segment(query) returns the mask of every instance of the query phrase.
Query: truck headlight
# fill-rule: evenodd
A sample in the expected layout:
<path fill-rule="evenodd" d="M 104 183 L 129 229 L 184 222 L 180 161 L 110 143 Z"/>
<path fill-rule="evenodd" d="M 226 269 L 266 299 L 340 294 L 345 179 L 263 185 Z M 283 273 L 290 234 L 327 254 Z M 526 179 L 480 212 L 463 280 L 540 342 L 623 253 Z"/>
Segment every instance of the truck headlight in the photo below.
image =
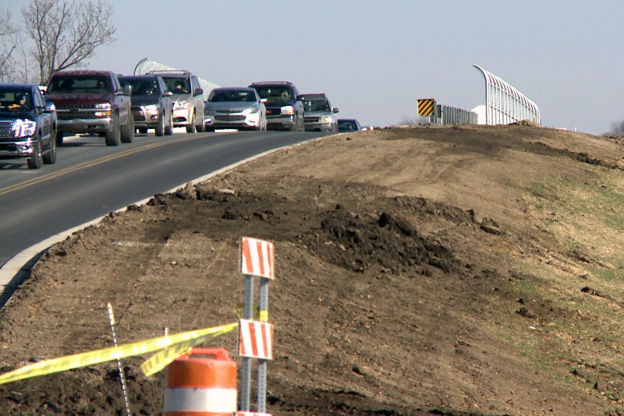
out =
<path fill-rule="evenodd" d="M 34 135 L 36 130 L 36 122 L 27 119 L 21 120 L 18 119 L 13 122 L 12 130 L 15 138 L 29 137 Z"/>
<path fill-rule="evenodd" d="M 325 115 L 327 116 L 322 116 L 321 118 L 321 122 L 324 123 L 331 123 L 333 121 L 331 116 L 329 116 Z"/>
<path fill-rule="evenodd" d="M 295 111 L 293 106 L 284 106 L 282 107 L 281 108 L 281 114 L 284 115 L 291 115 L 291 116 L 295 114 Z"/>
<path fill-rule="evenodd" d="M 99 104 L 95 104 L 95 114 L 94 112 L 95 117 L 107 117 L 111 116 L 112 112 L 111 110 L 112 108 L 110 103 L 97 103 Z"/>

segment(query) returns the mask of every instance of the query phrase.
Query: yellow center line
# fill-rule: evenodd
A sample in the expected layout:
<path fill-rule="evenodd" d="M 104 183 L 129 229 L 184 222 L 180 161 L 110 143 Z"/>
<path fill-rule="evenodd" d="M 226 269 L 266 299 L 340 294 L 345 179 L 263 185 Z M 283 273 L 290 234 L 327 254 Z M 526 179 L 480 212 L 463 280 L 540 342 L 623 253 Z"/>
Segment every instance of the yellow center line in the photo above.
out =
<path fill-rule="evenodd" d="M 10 186 L 4 188 L 0 188 L 0 196 L 12 192 L 37 184 L 45 182 L 67 174 L 75 172 L 79 170 L 95 166 L 117 159 L 137 153 L 142 151 L 156 148 L 170 144 L 199 139 L 205 139 L 205 137 L 190 136 L 182 139 L 170 140 L 154 143 L 120 152 L 106 156 L 87 162 L 83 162 L 78 164 L 41 177 L 35 178 Z"/>

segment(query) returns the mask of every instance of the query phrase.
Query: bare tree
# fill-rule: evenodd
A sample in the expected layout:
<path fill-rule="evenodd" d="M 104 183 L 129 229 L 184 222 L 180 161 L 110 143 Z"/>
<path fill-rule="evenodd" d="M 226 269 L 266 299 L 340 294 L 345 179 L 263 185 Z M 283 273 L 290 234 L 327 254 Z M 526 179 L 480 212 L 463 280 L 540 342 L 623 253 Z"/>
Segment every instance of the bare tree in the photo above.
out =
<path fill-rule="evenodd" d="M 15 56 L 17 52 L 19 41 L 19 33 L 12 20 L 12 16 L 8 10 L 4 14 L 0 14 L 0 82 L 10 81 L 14 79 L 13 74 L 15 70 Z"/>
<path fill-rule="evenodd" d="M 623 136 L 624 134 L 624 120 L 617 122 L 612 122 L 610 127 L 610 131 L 607 134 L 615 136 Z"/>
<path fill-rule="evenodd" d="M 34 48 L 30 51 L 38 66 L 40 84 L 46 84 L 53 73 L 70 67 L 84 65 L 89 58 L 93 56 L 96 48 L 114 42 L 114 36 L 116 28 L 112 19 L 112 6 L 106 5 L 100 0 L 79 1 L 71 0 L 32 0 L 29 6 L 21 10 L 27 35 L 34 43 Z"/>

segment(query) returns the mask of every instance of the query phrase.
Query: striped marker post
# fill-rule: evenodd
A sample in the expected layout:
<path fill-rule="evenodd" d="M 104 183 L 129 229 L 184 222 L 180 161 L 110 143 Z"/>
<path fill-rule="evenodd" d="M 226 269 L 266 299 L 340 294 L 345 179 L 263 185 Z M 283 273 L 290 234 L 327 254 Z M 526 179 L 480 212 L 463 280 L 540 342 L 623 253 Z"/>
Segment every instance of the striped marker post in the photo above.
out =
<path fill-rule="evenodd" d="M 262 338 L 261 334 L 270 335 L 270 350 L 270 358 L 265 356 L 243 355 L 242 362 L 241 400 L 240 409 L 245 412 L 250 410 L 251 359 L 251 357 L 258 358 L 258 389 L 257 396 L 258 400 L 257 409 L 261 415 L 266 409 L 266 363 L 267 359 L 272 359 L 272 351 L 273 327 L 268 323 L 268 282 L 274 278 L 274 245 L 269 242 L 247 237 L 243 237 L 241 241 L 241 271 L 245 276 L 245 286 L 243 318 L 240 325 L 241 329 L 241 337 L 239 341 L 242 349 L 247 343 L 250 348 L 252 344 L 258 345 L 255 335 L 256 326 L 252 320 L 253 316 L 253 276 L 260 276 L 259 293 L 259 321 L 265 325 L 260 324 L 258 333 L 260 337 L 260 344 L 266 345 L 267 338 Z M 243 333 L 250 335 L 243 338 Z M 253 329 L 254 337 L 250 336 Z"/>

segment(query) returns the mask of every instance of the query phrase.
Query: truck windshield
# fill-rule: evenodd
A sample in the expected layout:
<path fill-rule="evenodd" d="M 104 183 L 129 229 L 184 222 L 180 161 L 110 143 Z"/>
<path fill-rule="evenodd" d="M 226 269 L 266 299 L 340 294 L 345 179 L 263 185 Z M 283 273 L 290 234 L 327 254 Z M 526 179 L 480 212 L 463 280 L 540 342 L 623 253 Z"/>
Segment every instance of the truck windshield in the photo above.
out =
<path fill-rule="evenodd" d="M 3 90 L 0 89 L 0 111 L 5 112 L 13 112 L 28 111 L 32 110 L 32 98 L 30 93 L 25 91 Z"/>
<path fill-rule="evenodd" d="M 303 101 L 304 107 L 304 111 L 307 112 L 329 112 L 329 106 L 326 100 L 305 100 Z"/>
<path fill-rule="evenodd" d="M 290 103 L 294 101 L 293 91 L 290 88 L 277 86 L 276 87 L 270 86 L 265 87 L 263 86 L 256 87 L 258 94 L 261 98 L 265 98 L 269 101 Z"/>
<path fill-rule="evenodd" d="M 163 77 L 168 89 L 174 94 L 190 94 L 191 92 L 189 80 L 187 77 Z"/>
<path fill-rule="evenodd" d="M 47 93 L 80 94 L 102 94 L 110 92 L 111 88 L 108 79 L 104 77 L 92 76 L 60 76 L 52 79 L 47 89 Z"/>

